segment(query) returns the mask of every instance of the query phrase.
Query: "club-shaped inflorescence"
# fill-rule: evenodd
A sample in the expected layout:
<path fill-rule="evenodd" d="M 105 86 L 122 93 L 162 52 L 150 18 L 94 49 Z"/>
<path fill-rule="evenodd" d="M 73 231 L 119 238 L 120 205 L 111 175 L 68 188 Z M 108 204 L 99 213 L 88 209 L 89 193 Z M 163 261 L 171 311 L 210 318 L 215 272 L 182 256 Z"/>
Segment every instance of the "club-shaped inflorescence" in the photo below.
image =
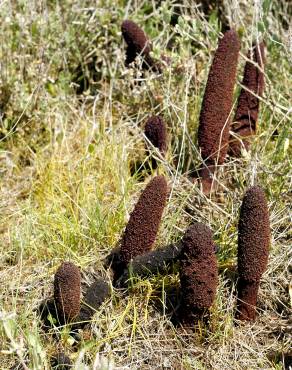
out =
<path fill-rule="evenodd" d="M 134 62 L 137 56 L 140 55 L 143 57 L 143 63 L 142 65 L 144 69 L 151 69 L 155 71 L 159 71 L 160 69 L 159 65 L 150 55 L 151 49 L 151 45 L 149 40 L 142 29 L 134 22 L 130 20 L 125 20 L 122 24 L 121 28 L 123 37 L 126 42 L 127 46 L 126 55 L 126 62 L 125 62 L 127 66 L 133 62 Z"/>
<path fill-rule="evenodd" d="M 263 70 L 265 61 L 264 48 L 264 43 L 262 42 L 259 44 L 254 44 L 251 50 L 248 54 L 249 61 L 246 62 L 242 84 L 243 86 L 239 95 L 237 107 L 232 126 L 231 125 L 231 130 L 237 137 L 233 135 L 230 136 L 229 150 L 229 154 L 235 157 L 239 157 L 243 148 L 248 150 L 250 145 L 250 138 L 256 134 L 260 100 L 257 98 L 262 96 L 264 88 L 264 75 Z"/>
<path fill-rule="evenodd" d="M 183 245 L 180 260 L 180 276 L 182 299 L 179 315 L 180 321 L 186 325 L 190 325 L 194 323 L 203 316 L 206 311 L 212 306 L 215 298 L 218 281 L 218 273 L 217 262 L 215 252 L 215 246 L 212 237 L 212 232 L 206 225 L 199 223 L 195 223 L 188 228 L 182 240 Z"/>
<path fill-rule="evenodd" d="M 120 251 L 122 263 L 127 266 L 131 259 L 150 250 L 155 240 L 161 220 L 162 215 L 166 202 L 168 191 L 166 180 L 163 176 L 157 176 L 150 181 L 141 195 L 131 215 L 122 238 Z"/>
<path fill-rule="evenodd" d="M 243 199 L 240 214 L 238 229 L 238 286 L 237 315 L 238 320 L 254 320 L 256 315 L 256 308 L 259 285 L 261 277 L 267 266 L 270 241 L 270 230 L 269 215 L 266 198 L 262 188 L 255 186 L 248 189 Z"/>
<path fill-rule="evenodd" d="M 57 309 L 58 319 L 60 323 L 68 323 L 73 321 L 78 315 L 80 311 L 81 279 L 79 268 L 71 262 L 63 262 L 56 272 L 54 282 L 54 298 L 55 304 Z"/>
<path fill-rule="evenodd" d="M 204 162 L 204 167 L 201 171 L 200 176 L 202 179 L 203 190 L 209 193 L 212 182 L 212 176 L 218 163 L 220 165 L 224 162 L 228 149 L 230 122 L 230 114 L 232 109 L 233 97 L 233 93 L 236 80 L 236 74 L 240 45 L 240 40 L 235 30 L 228 30 L 219 42 L 209 73 L 202 104 L 199 121 L 198 138 L 198 142 Z"/>

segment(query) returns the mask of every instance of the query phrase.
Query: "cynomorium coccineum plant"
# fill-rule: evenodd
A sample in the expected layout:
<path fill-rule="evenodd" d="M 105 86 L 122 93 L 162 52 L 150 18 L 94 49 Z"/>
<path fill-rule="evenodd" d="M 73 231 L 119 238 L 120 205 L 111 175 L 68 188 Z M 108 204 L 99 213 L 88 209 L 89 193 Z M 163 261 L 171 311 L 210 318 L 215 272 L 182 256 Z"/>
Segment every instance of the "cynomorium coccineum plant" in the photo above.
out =
<path fill-rule="evenodd" d="M 150 181 L 141 195 L 131 215 L 122 238 L 120 253 L 120 257 L 124 267 L 129 263 L 131 259 L 138 255 L 140 255 L 150 250 L 155 240 L 161 220 L 162 215 L 166 202 L 168 192 L 167 183 L 163 176 L 157 176 Z"/>
<path fill-rule="evenodd" d="M 259 44 L 254 44 L 247 57 L 251 60 L 246 62 L 242 84 L 243 86 L 239 95 L 237 107 L 232 126 L 230 130 L 240 138 L 230 135 L 229 154 L 236 157 L 240 156 L 242 148 L 249 149 L 250 142 L 250 137 L 256 133 L 257 127 L 257 122 L 260 102 L 258 96 L 261 97 L 264 89 L 264 75 L 263 70 L 265 61 L 264 48 L 264 43 L 262 42 Z"/>
<path fill-rule="evenodd" d="M 70 262 L 63 262 L 56 272 L 54 280 L 54 299 L 58 314 L 58 318 L 61 323 L 72 322 L 78 315 L 80 311 L 81 280 L 80 272 L 77 266 Z"/>
<path fill-rule="evenodd" d="M 121 28 L 123 36 L 127 44 L 126 57 L 126 64 L 127 66 L 135 60 L 138 55 L 141 55 L 143 58 L 143 63 L 142 65 L 144 69 L 151 69 L 155 71 L 160 71 L 159 65 L 150 55 L 151 49 L 151 45 L 149 40 L 142 29 L 134 22 L 130 20 L 125 20 L 122 24 Z"/>
<path fill-rule="evenodd" d="M 218 270 L 214 243 L 212 239 L 212 232 L 207 226 L 201 223 L 195 223 L 188 228 L 182 240 L 182 252 L 180 258 L 180 277 L 182 297 L 181 306 L 179 312 L 179 318 L 182 323 L 189 326 L 202 317 L 207 310 L 212 306 L 215 298 L 218 281 Z"/>
<path fill-rule="evenodd" d="M 240 40 L 235 30 L 228 30 L 219 42 L 209 73 L 202 104 L 199 121 L 198 138 L 198 142 L 204 162 L 204 166 L 199 173 L 202 180 L 203 190 L 206 194 L 210 191 L 213 179 L 213 174 L 217 164 L 221 165 L 224 161 L 228 148 L 230 121 L 230 115 L 232 107 L 234 86 L 236 81 L 236 74 L 240 45 Z"/>
<path fill-rule="evenodd" d="M 267 266 L 270 241 L 270 230 L 269 215 L 266 198 L 262 188 L 255 186 L 248 189 L 243 199 L 240 214 L 238 229 L 238 288 L 237 311 L 236 317 L 240 320 L 254 320 L 256 315 L 257 296 L 261 277 Z"/>
<path fill-rule="evenodd" d="M 145 127 L 145 135 L 152 145 L 159 150 L 162 156 L 164 156 L 167 150 L 167 130 L 166 125 L 162 117 L 160 116 L 151 116 L 147 121 Z M 152 167 L 156 169 L 157 165 L 156 161 L 153 157 L 152 163 Z"/>

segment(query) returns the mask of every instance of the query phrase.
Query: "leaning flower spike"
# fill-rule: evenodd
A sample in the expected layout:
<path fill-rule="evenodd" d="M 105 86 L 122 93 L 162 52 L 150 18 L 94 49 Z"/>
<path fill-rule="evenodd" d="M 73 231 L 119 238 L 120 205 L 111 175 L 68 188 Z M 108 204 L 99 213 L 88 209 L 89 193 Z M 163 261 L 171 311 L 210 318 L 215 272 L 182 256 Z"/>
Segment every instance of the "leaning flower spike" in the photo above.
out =
<path fill-rule="evenodd" d="M 81 289 L 80 280 L 81 280 L 79 268 L 72 263 L 68 262 L 63 262 L 56 272 L 54 282 L 54 298 L 58 314 L 58 318 L 61 323 L 66 322 L 72 322 L 78 315 L 80 311 L 80 299 Z"/>
<path fill-rule="evenodd" d="M 182 240 L 182 253 L 180 259 L 180 275 L 182 298 L 181 307 L 179 311 L 179 320 L 185 325 L 190 325 L 202 317 L 204 313 L 212 306 L 215 298 L 218 281 L 218 273 L 217 262 L 215 252 L 215 246 L 212 237 L 212 231 L 205 225 L 200 223 L 196 223 L 188 228 Z"/>
<path fill-rule="evenodd" d="M 243 199 L 240 214 L 238 229 L 238 273 L 239 277 L 238 282 L 237 318 L 240 320 L 254 320 L 256 315 L 257 296 L 261 277 L 267 266 L 270 241 L 270 228 L 268 207 L 264 192 L 260 187 L 255 186 L 248 189 Z"/>
<path fill-rule="evenodd" d="M 205 167 L 199 172 L 202 179 L 203 191 L 209 193 L 212 183 L 212 175 L 214 172 L 217 164 L 223 164 L 228 148 L 230 121 L 230 115 L 232 108 L 233 92 L 236 79 L 236 73 L 238 58 L 240 47 L 240 40 L 235 30 L 228 30 L 219 42 L 209 73 L 202 104 L 199 121 L 198 138 L 198 142 Z"/>
<path fill-rule="evenodd" d="M 264 77 L 263 70 L 265 61 L 264 48 L 264 43 L 262 42 L 259 44 L 254 44 L 247 57 L 252 61 L 247 61 L 245 66 L 243 79 L 242 83 L 243 87 L 240 94 L 236 111 L 234 118 L 234 122 L 230 130 L 240 138 L 237 139 L 233 136 L 230 137 L 229 150 L 229 154 L 236 157 L 239 157 L 241 153 L 241 148 L 249 149 L 249 138 L 255 134 L 257 129 L 257 123 L 259 108 L 259 100 L 258 96 L 261 97 L 264 89 Z"/>
<path fill-rule="evenodd" d="M 160 68 L 157 62 L 150 56 L 151 48 L 150 42 L 145 34 L 141 28 L 134 22 L 130 20 L 125 20 L 122 24 L 121 28 L 123 36 L 127 44 L 126 59 L 126 64 L 127 66 L 134 61 L 137 56 L 140 55 L 144 58 L 143 65 L 143 69 L 151 69 L 155 71 L 160 71 Z"/>
<path fill-rule="evenodd" d="M 123 264 L 127 265 L 131 259 L 150 250 L 155 240 L 161 219 L 164 207 L 165 207 L 168 190 L 166 181 L 163 176 L 157 176 L 150 181 L 141 195 L 132 213 L 131 213 L 130 218 L 121 241 L 121 259 Z"/>

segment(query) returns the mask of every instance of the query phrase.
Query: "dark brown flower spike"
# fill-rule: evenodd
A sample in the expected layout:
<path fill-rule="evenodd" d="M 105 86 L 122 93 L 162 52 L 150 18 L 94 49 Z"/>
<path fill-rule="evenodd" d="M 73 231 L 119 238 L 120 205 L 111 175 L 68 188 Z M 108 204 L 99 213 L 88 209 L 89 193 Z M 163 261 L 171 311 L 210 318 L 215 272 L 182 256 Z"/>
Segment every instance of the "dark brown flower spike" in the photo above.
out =
<path fill-rule="evenodd" d="M 162 117 L 160 116 L 151 116 L 147 121 L 145 127 L 145 135 L 152 145 L 159 150 L 162 156 L 164 156 L 167 150 L 167 130 L 166 125 Z M 151 158 L 152 160 L 152 168 L 156 168 L 157 167 L 157 163 L 155 159 L 156 158 Z M 151 151 L 147 150 L 148 151 L 148 155 L 150 155 Z M 150 146 L 148 145 L 145 147 L 147 148 Z"/>
<path fill-rule="evenodd" d="M 81 280 L 79 268 L 70 262 L 63 262 L 56 272 L 54 282 L 54 298 L 60 323 L 72 322 L 74 318 L 78 316 L 80 310 Z"/>
<path fill-rule="evenodd" d="M 256 315 L 257 296 L 261 277 L 267 266 L 270 241 L 270 230 L 269 215 L 266 198 L 262 188 L 255 186 L 248 189 L 244 197 L 241 208 L 238 229 L 238 290 L 237 313 L 236 317 L 240 320 L 254 320 Z"/>
<path fill-rule="evenodd" d="M 228 30 L 219 42 L 209 73 L 202 104 L 199 121 L 198 138 L 198 142 L 204 162 L 204 168 L 210 167 L 210 171 L 202 170 L 200 174 L 202 178 L 203 190 L 208 190 L 212 181 L 212 175 L 215 170 L 214 166 L 223 164 L 228 148 L 230 121 L 230 114 L 232 109 L 233 93 L 236 80 L 236 74 L 240 44 L 239 38 L 235 30 Z"/>
<path fill-rule="evenodd" d="M 131 259 L 150 250 L 155 240 L 160 223 L 168 192 L 166 180 L 163 176 L 157 176 L 150 181 L 141 195 L 132 213 L 131 213 L 130 218 L 121 241 L 121 259 L 123 264 L 127 265 Z"/>
<path fill-rule="evenodd" d="M 258 97 L 262 96 L 264 88 L 264 75 L 263 71 L 265 60 L 264 45 L 263 41 L 259 44 L 254 44 L 250 52 L 248 54 L 248 58 L 252 61 L 247 61 L 245 66 L 243 79 L 242 83 L 243 87 L 241 90 L 238 100 L 236 112 L 234 117 L 234 121 L 230 130 L 240 138 L 237 138 L 233 135 L 230 136 L 229 150 L 229 154 L 235 157 L 239 157 L 243 148 L 247 150 L 249 149 L 251 137 L 257 132 L 257 123 L 260 101 Z"/>
<path fill-rule="evenodd" d="M 151 45 L 149 40 L 142 29 L 134 22 L 130 20 L 125 20 L 122 24 L 121 28 L 124 39 L 127 44 L 126 57 L 126 62 L 125 62 L 127 66 L 133 62 L 139 54 L 143 57 L 143 66 L 142 64 L 143 69 L 151 69 L 155 71 L 160 71 L 160 67 L 158 63 L 150 56 L 151 49 Z"/>
<path fill-rule="evenodd" d="M 214 243 L 212 239 L 212 232 L 206 225 L 199 223 L 195 223 L 188 228 L 182 240 L 182 249 L 180 269 L 180 275 L 182 298 L 181 307 L 179 313 L 180 321 L 185 325 L 190 325 L 194 323 L 203 316 L 206 311 L 212 306 L 215 298 L 218 281 L 218 270 Z"/>

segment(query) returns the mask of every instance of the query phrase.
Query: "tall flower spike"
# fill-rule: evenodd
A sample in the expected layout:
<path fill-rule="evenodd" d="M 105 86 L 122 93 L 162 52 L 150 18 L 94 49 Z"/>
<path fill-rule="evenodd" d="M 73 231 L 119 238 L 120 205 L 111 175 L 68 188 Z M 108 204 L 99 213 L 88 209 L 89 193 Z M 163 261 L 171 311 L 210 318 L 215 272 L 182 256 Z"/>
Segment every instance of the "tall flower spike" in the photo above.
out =
<path fill-rule="evenodd" d="M 80 304 L 81 286 L 80 280 L 81 280 L 79 268 L 72 263 L 68 262 L 63 262 L 56 272 L 54 282 L 54 298 L 58 314 L 58 318 L 60 322 L 70 322 L 79 314 L 80 310 Z"/>
<path fill-rule="evenodd" d="M 257 128 L 257 122 L 260 102 L 257 96 L 261 97 L 264 89 L 264 76 L 263 71 L 265 60 L 264 45 L 263 41 L 259 44 L 254 44 L 247 57 L 251 60 L 246 62 L 242 84 L 244 86 L 241 90 L 233 123 L 230 130 L 235 134 L 241 138 L 238 139 L 231 135 L 230 137 L 229 150 L 229 154 L 235 157 L 239 157 L 243 147 L 248 151 L 250 143 L 249 140 L 256 132 Z"/>
<path fill-rule="evenodd" d="M 216 164 L 218 158 L 218 164 L 223 164 L 227 151 L 228 145 L 230 120 L 229 116 L 232 108 L 233 92 L 236 79 L 236 73 L 240 44 L 239 38 L 237 34 L 233 29 L 225 33 L 223 38 L 219 42 L 209 74 L 202 105 L 199 121 L 198 141 L 204 161 L 208 164 Z"/>
<path fill-rule="evenodd" d="M 215 252 L 215 246 L 212 237 L 212 232 L 206 225 L 199 223 L 195 223 L 188 228 L 182 240 L 183 245 L 182 250 L 180 268 L 180 277 L 182 296 L 182 301 L 179 315 L 181 322 L 186 325 L 191 324 L 198 320 L 212 305 L 215 298 L 218 281 L 218 273 L 217 262 Z"/>
<path fill-rule="evenodd" d="M 236 81 L 236 72 L 240 47 L 240 40 L 235 30 L 228 30 L 219 42 L 209 73 L 202 104 L 199 121 L 198 138 L 198 142 L 205 165 L 205 170 L 201 171 L 200 176 L 202 177 L 203 189 L 206 188 L 208 192 L 212 182 L 212 175 L 215 170 L 215 165 L 223 163 L 228 149 L 230 122 L 229 116 L 231 112 L 232 106 L 234 86 Z"/>
<path fill-rule="evenodd" d="M 131 259 L 150 250 L 156 238 L 162 215 L 166 202 L 167 194 L 168 192 L 166 180 L 163 176 L 157 176 L 150 181 L 141 195 L 131 215 L 122 238 L 121 245 L 121 259 L 124 264 L 128 264 Z"/>
<path fill-rule="evenodd" d="M 145 135 L 152 145 L 158 149 L 163 156 L 164 156 L 167 150 L 167 132 L 166 125 L 162 117 L 160 116 L 151 116 L 146 123 L 145 128 Z M 154 159 L 152 162 L 152 167 L 155 168 L 157 167 L 157 163 Z"/>
<path fill-rule="evenodd" d="M 142 29 L 134 22 L 130 20 L 125 20 L 122 24 L 121 28 L 123 36 L 127 44 L 126 58 L 126 62 L 125 62 L 127 66 L 134 61 L 137 56 L 140 55 L 144 58 L 143 67 L 145 69 L 152 69 L 156 71 L 160 70 L 158 63 L 154 61 L 152 57 L 150 56 L 151 48 L 150 42 Z"/>
<path fill-rule="evenodd" d="M 240 214 L 238 229 L 238 272 L 239 278 L 238 283 L 237 318 L 241 320 L 254 320 L 256 315 L 257 296 L 261 277 L 267 266 L 270 241 L 270 230 L 269 215 L 266 198 L 262 188 L 255 186 L 248 189 L 243 199 Z"/>

